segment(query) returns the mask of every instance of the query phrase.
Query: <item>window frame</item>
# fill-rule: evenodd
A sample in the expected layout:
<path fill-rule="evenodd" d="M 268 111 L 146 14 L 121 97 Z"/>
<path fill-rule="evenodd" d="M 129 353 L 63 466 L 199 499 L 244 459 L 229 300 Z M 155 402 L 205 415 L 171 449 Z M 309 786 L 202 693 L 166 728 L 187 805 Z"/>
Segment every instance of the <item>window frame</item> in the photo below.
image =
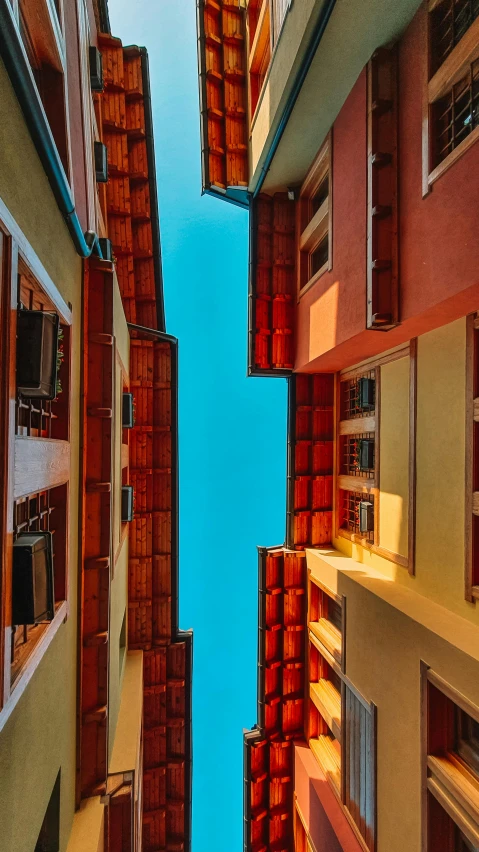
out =
<path fill-rule="evenodd" d="M 479 139 L 479 125 L 475 128 L 438 164 L 434 165 L 432 159 L 433 124 L 432 111 L 434 103 L 449 93 L 455 84 L 462 79 L 473 62 L 479 58 L 479 18 L 478 16 L 433 75 L 431 71 L 432 64 L 431 31 L 431 13 L 443 0 L 427 0 L 425 11 L 425 38 L 423 86 L 422 145 L 422 194 L 425 198 L 431 190 L 434 183 Z"/>
<path fill-rule="evenodd" d="M 65 598 L 58 606 L 53 620 L 46 625 L 23 665 L 13 686 L 11 682 L 11 634 L 10 625 L 13 528 L 13 508 L 22 467 L 15 463 L 15 440 L 29 441 L 29 449 L 54 449 L 60 444 L 68 453 L 60 473 L 51 472 L 51 480 L 42 479 L 42 469 L 38 467 L 38 476 L 31 483 L 32 493 L 62 485 L 69 487 L 70 473 L 70 432 L 68 424 L 68 440 L 54 442 L 41 438 L 15 436 L 15 414 L 17 394 L 15 367 L 17 294 L 19 260 L 23 262 L 59 315 L 63 325 L 72 326 L 73 320 L 71 308 L 66 303 L 23 233 L 0 198 L 0 222 L 2 273 L 1 300 L 2 325 L 6 332 L 2 336 L 0 369 L 4 435 L 8 436 L 3 446 L 2 465 L 4 487 L 1 492 L 0 534 L 2 541 L 2 553 L 0 618 L 2 627 L 0 639 L 0 731 L 2 730 L 59 629 L 69 615 L 68 573 L 69 569 L 69 532 L 70 520 L 67 505 L 65 539 Z M 71 393 L 71 361 L 68 393 Z M 69 421 L 71 405 L 66 413 Z"/>
<path fill-rule="evenodd" d="M 332 159 L 333 145 L 333 135 L 331 130 L 327 136 L 305 178 L 299 192 L 296 214 L 297 301 L 328 271 L 333 269 L 333 163 Z M 313 275 L 311 272 L 311 266 L 312 256 L 327 236 L 328 243 L 328 259 Z M 326 178 L 329 182 L 327 197 L 315 213 L 311 213 L 311 205 L 315 195 Z M 307 263 L 307 278 L 303 271 L 303 262 Z"/>
<path fill-rule="evenodd" d="M 343 538 L 407 569 L 412 576 L 415 572 L 416 483 L 416 431 L 417 409 L 417 337 L 386 354 L 360 363 L 354 367 L 345 369 L 336 375 L 335 404 L 336 411 L 335 426 L 335 436 L 336 450 L 335 454 L 333 530 L 335 538 Z M 408 553 L 407 557 L 389 550 L 381 546 L 379 538 L 380 482 L 380 430 L 381 408 L 381 366 L 409 356 L 409 459 L 408 472 L 409 476 L 408 513 Z M 357 476 L 352 477 L 341 474 L 341 438 L 346 434 L 359 434 L 362 433 L 375 433 L 375 478 Z M 361 491 L 374 497 L 374 541 L 370 542 L 361 534 L 353 533 L 341 527 L 341 491 Z M 376 374 L 375 394 L 375 409 L 370 416 L 351 418 L 341 421 L 341 383 L 348 379 L 358 378 L 374 370 Z M 352 424 L 356 424 L 354 431 Z"/>
<path fill-rule="evenodd" d="M 307 578 L 308 588 L 308 602 L 307 623 L 308 627 L 306 664 L 308 674 L 306 683 L 309 710 L 305 715 L 305 738 L 315 758 L 325 775 L 329 785 L 340 805 L 362 849 L 366 852 L 375 852 L 377 840 L 377 708 L 373 701 L 368 702 L 355 687 L 346 674 L 346 597 L 338 594 L 326 586 L 308 570 Z M 346 689 L 350 691 L 370 715 L 371 731 L 372 774 L 370 779 L 372 792 L 372 807 L 374 814 L 372 833 L 372 841 L 369 846 L 345 803 L 346 795 L 346 774 L 344 770 L 344 755 L 347 748 L 345 718 Z M 323 662 L 318 661 L 316 665 L 326 664 L 341 682 L 340 700 L 341 704 L 341 717 L 339 721 L 340 740 L 326 717 L 321 711 L 321 699 L 313 696 L 312 686 L 318 682 L 311 679 L 312 669 L 312 646 Z M 313 627 L 311 607 L 313 585 L 317 589 L 322 597 L 329 599 L 341 606 L 341 653 L 340 660 L 335 656 L 331 647 L 327 647 Z M 316 712 L 338 742 L 340 747 L 340 767 L 339 788 L 311 746 L 311 740 L 316 738 L 311 736 L 311 704 L 313 704 Z M 338 724 L 333 718 L 332 723 L 334 728 L 338 729 Z"/>
<path fill-rule="evenodd" d="M 281 16 L 278 12 L 277 4 L 278 0 L 254 0 L 254 7 L 252 7 L 252 0 L 248 0 L 246 7 L 247 52 L 248 97 L 249 111 L 249 129 L 252 130 L 260 107 L 274 57 L 289 13 L 293 4 L 293 0 L 284 0 L 285 8 Z M 253 102 L 252 91 L 252 77 L 258 74 L 259 70 L 265 70 Z M 248 12 L 258 8 L 253 27 L 250 22 L 252 16 Z M 265 68 L 261 67 L 266 53 L 270 53 Z M 245 0 L 239 0 L 239 5 L 245 5 Z M 279 19 L 281 24 L 276 26 Z"/>
<path fill-rule="evenodd" d="M 479 723 L 479 707 L 472 702 L 433 670 L 425 661 L 421 660 L 420 667 L 421 697 L 421 782 L 422 844 L 423 852 L 435 852 L 429 849 L 429 832 L 428 795 L 432 796 L 445 811 L 465 837 L 473 844 L 479 845 L 479 781 L 467 767 L 461 758 L 447 747 L 443 749 L 445 755 L 436 756 L 429 752 L 429 739 L 430 727 L 433 723 L 430 712 L 431 708 L 429 689 L 430 685 L 454 706 L 448 724 L 454 728 L 456 712 L 455 708 L 459 708 Z M 463 805 L 469 789 L 473 794 L 473 798 L 468 800 L 467 812 Z M 464 821 L 463 812 L 467 813 L 469 825 Z M 451 731 L 445 731 L 445 737 L 451 737 Z M 471 836 L 471 827 L 475 832 L 475 836 Z"/>

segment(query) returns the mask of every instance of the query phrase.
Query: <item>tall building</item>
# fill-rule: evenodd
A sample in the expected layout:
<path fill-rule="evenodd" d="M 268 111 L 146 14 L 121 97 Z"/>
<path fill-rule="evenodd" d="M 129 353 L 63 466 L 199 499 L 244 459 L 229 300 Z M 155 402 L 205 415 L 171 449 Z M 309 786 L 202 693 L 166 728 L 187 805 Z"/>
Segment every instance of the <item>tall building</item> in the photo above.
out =
<path fill-rule="evenodd" d="M 250 211 L 248 374 L 287 377 L 289 388 L 285 543 L 259 551 L 258 718 L 245 737 L 245 852 L 353 852 L 472 852 L 479 849 L 479 451 L 478 447 L 479 349 L 479 146 L 479 4 L 465 0 L 197 0 L 203 190 Z"/>
<path fill-rule="evenodd" d="M 0 846 L 3 852 L 188 852 L 191 838 L 191 690 L 192 634 L 178 629 L 178 345 L 165 326 L 148 57 L 144 48 L 126 47 L 111 35 L 106 0 L 0 0 L 0 308 L 2 329 L 0 363 L 1 460 L 0 803 Z"/>

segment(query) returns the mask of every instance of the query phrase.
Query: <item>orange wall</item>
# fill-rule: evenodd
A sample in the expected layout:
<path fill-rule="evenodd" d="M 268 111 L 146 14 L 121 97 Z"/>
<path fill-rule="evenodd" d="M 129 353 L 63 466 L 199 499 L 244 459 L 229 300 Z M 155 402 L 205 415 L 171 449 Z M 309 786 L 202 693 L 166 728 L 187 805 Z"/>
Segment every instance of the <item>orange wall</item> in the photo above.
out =
<path fill-rule="evenodd" d="M 296 369 L 337 370 L 460 317 L 479 307 L 479 242 L 476 237 L 479 211 L 479 182 L 471 179 L 479 170 L 479 144 L 474 145 L 436 181 L 427 197 L 422 198 L 422 77 L 424 62 L 426 12 L 422 6 L 401 38 L 399 53 L 399 203 L 400 325 L 386 334 L 366 330 L 366 118 L 366 72 L 361 73 L 333 127 L 333 267 L 300 300 L 297 313 L 297 336 Z"/>

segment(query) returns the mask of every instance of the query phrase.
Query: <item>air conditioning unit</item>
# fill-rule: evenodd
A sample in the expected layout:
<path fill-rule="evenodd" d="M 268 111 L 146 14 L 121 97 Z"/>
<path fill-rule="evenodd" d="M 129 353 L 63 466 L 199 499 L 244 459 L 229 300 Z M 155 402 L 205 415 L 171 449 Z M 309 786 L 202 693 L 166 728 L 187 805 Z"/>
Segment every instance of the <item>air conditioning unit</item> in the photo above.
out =
<path fill-rule="evenodd" d="M 371 410 L 375 408 L 375 380 L 371 378 L 361 377 L 358 383 L 358 407 L 362 410 Z"/>
<path fill-rule="evenodd" d="M 134 515 L 134 493 L 133 486 L 128 485 L 122 486 L 121 507 L 121 519 L 123 523 L 125 523 L 133 521 Z"/>
<path fill-rule="evenodd" d="M 374 530 L 374 504 L 369 501 L 361 501 L 359 504 L 359 527 L 360 533 L 367 533 Z"/>
<path fill-rule="evenodd" d="M 361 471 L 374 469 L 375 443 L 373 439 L 360 439 L 358 443 L 358 462 L 359 470 Z"/>
<path fill-rule="evenodd" d="M 130 429 L 134 427 L 134 401 L 133 394 L 131 393 L 124 392 L 122 396 L 122 427 Z"/>
<path fill-rule="evenodd" d="M 96 181 L 100 183 L 104 183 L 108 182 L 108 153 L 106 145 L 98 141 L 94 141 L 94 152 L 96 176 Z"/>
<path fill-rule="evenodd" d="M 99 238 L 99 242 L 102 255 L 102 259 L 113 263 L 113 254 L 112 243 L 110 239 L 102 237 L 104 238 Z"/>
<path fill-rule="evenodd" d="M 51 312 L 35 311 L 20 309 L 17 313 L 17 353 L 16 372 L 17 390 L 23 397 L 50 400 L 56 398 L 57 374 L 57 362 L 59 327 L 59 315 Z"/>
<path fill-rule="evenodd" d="M 102 55 L 98 48 L 90 45 L 89 52 L 90 82 L 92 91 L 97 92 L 103 92 L 104 86 Z"/>
<path fill-rule="evenodd" d="M 47 621 L 52 621 L 54 617 L 54 586 L 52 532 L 26 532 L 18 535 L 13 545 L 12 594 L 12 624 L 17 625 L 30 625 Z"/>

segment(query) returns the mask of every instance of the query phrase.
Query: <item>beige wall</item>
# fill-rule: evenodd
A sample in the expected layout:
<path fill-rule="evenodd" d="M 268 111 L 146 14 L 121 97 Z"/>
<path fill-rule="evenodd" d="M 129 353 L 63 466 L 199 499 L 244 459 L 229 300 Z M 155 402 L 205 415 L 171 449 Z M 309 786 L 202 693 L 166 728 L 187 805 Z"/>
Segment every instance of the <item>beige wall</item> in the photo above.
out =
<path fill-rule="evenodd" d="M 380 425 L 379 434 L 380 454 L 379 545 L 392 552 L 408 557 L 408 512 L 409 490 L 409 382 L 410 360 L 407 356 L 380 367 Z"/>
<path fill-rule="evenodd" d="M 317 19 L 325 0 L 302 0 L 299 2 L 293 3 L 286 17 L 279 41 L 276 46 L 268 74 L 255 113 L 251 128 L 250 145 L 251 166 L 249 172 L 253 175 L 257 167 L 258 163 L 280 107 L 283 107 L 294 79 L 293 69 L 297 69 L 306 43 L 313 25 Z"/>
<path fill-rule="evenodd" d="M 464 600 L 465 543 L 465 417 L 466 321 L 465 317 L 418 338 L 417 365 L 416 496 L 416 545 L 415 576 L 410 576 L 406 569 L 342 538 L 334 538 L 335 547 L 357 560 L 380 571 L 387 577 L 412 590 L 433 600 L 474 623 L 479 625 L 479 608 Z M 381 368 L 381 426 L 380 439 L 381 455 L 380 486 L 388 491 L 389 496 L 381 499 L 380 532 L 392 537 L 397 535 L 400 547 L 404 548 L 404 534 L 407 521 L 404 504 L 407 476 L 405 453 L 406 433 L 406 364 L 401 361 Z M 392 517 L 384 517 L 384 505 L 388 507 Z"/>
<path fill-rule="evenodd" d="M 73 318 L 72 343 L 71 454 L 70 509 L 70 551 L 68 571 L 70 614 L 66 623 L 62 626 L 41 662 L 12 716 L 0 734 L 0 846 L 3 852 L 30 852 L 34 849 L 47 804 L 58 772 L 61 767 L 61 851 L 65 851 L 73 818 L 76 756 L 77 572 L 78 528 L 78 478 L 79 434 L 75 424 L 79 423 L 81 300 L 82 263 L 76 252 L 32 143 L 4 67 L 0 61 L 0 196 L 40 259 L 64 299 L 71 303 Z"/>
<path fill-rule="evenodd" d="M 450 615 L 422 596 L 400 588 L 394 598 L 394 585 L 338 554 L 323 561 L 318 551 L 307 551 L 307 564 L 312 573 L 329 588 L 346 597 L 346 674 L 365 699 L 377 704 L 378 739 L 377 750 L 378 772 L 378 852 L 421 852 L 420 789 L 420 661 L 424 661 L 451 685 L 479 706 L 479 648 L 475 628 L 460 617 Z"/>

